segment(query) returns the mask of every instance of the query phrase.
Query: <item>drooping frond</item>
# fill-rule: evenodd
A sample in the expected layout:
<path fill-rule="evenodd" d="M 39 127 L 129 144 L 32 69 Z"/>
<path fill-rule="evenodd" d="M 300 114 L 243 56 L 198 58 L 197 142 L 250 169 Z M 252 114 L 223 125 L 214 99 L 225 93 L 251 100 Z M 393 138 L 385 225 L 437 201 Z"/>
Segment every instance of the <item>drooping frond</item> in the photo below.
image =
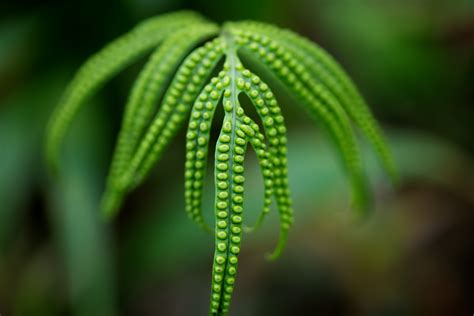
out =
<path fill-rule="evenodd" d="M 244 227 L 247 232 L 250 232 L 260 227 L 266 215 L 269 213 L 272 202 L 272 198 L 274 191 L 274 173 L 273 158 L 267 150 L 267 147 L 265 143 L 265 137 L 259 130 L 259 126 L 252 120 L 246 116 L 242 119 L 243 123 L 240 128 L 246 135 L 249 139 L 251 145 L 256 154 L 263 178 L 264 188 L 264 204 L 256 223 L 253 227 Z"/>
<path fill-rule="evenodd" d="M 240 251 L 242 232 L 242 220 L 244 195 L 244 159 L 247 143 L 246 139 L 236 136 L 238 122 L 234 111 L 234 115 L 226 114 L 220 136 L 216 145 L 216 152 L 215 179 L 216 200 L 215 205 L 215 248 L 213 270 L 212 275 L 210 315 L 224 315 L 228 311 L 234 286 L 237 271 L 238 255 Z M 226 155 L 227 160 L 217 160 L 220 155 Z"/>
<path fill-rule="evenodd" d="M 274 184 L 273 188 L 277 204 L 280 217 L 280 238 L 276 251 L 269 257 L 277 258 L 281 253 L 286 242 L 287 233 L 293 222 L 293 213 L 288 180 L 287 155 L 287 145 L 286 129 L 280 107 L 271 90 L 259 77 L 248 70 L 242 71 L 242 77 L 245 83 L 245 93 L 251 100 L 263 124 L 264 130 L 269 142 L 269 150 L 272 167 L 273 179 Z M 268 208 L 271 201 L 266 193 L 264 211 L 257 221 L 256 228 L 260 225 L 269 209 Z M 261 169 L 265 172 L 265 168 Z"/>
<path fill-rule="evenodd" d="M 366 211 L 368 204 L 367 184 L 352 123 L 359 127 L 375 148 L 388 173 L 395 179 L 396 173 L 390 153 L 377 124 L 365 102 L 352 82 L 339 65 L 323 49 L 294 33 L 266 24 L 254 22 L 232 22 L 221 28 L 193 13 L 182 12 L 151 19 L 137 26 L 129 33 L 111 43 L 87 61 L 70 84 L 52 118 L 48 129 L 46 151 L 49 163 L 55 166 L 60 144 L 74 115 L 89 97 L 109 79 L 125 67 L 149 51 L 155 49 L 133 86 L 125 110 L 102 201 L 102 213 L 109 218 L 116 214 L 125 196 L 145 180 L 187 118 L 185 178 L 185 202 L 187 215 L 207 231 L 213 230 L 205 223 L 202 207 L 203 188 L 211 139 L 211 126 L 216 109 L 219 105 L 223 105 L 224 115 L 215 150 L 214 180 L 215 190 L 214 221 L 215 246 L 210 306 L 210 316 L 222 316 L 228 313 L 236 278 L 238 258 L 241 248 L 242 232 L 251 231 L 261 225 L 275 200 L 280 220 L 280 233 L 276 249 L 267 257 L 274 260 L 281 254 L 285 246 L 289 230 L 294 220 L 288 177 L 287 132 L 282 111 L 271 88 L 258 76 L 244 67 L 239 57 L 244 53 L 258 62 L 288 90 L 317 122 L 324 125 L 337 147 L 350 180 L 354 205 L 360 211 Z M 264 183 L 263 204 L 255 226 L 244 226 L 244 160 L 249 145 L 255 152 Z M 262 127 L 249 117 L 239 102 L 239 94 L 247 96 L 255 109 Z M 226 60 L 220 73 L 215 69 L 224 56 Z"/>
<path fill-rule="evenodd" d="M 280 111 L 272 93 L 266 84 L 248 70 L 244 68 L 237 55 L 237 47 L 241 41 L 226 33 L 226 51 L 227 59 L 224 65 L 223 80 L 225 88 L 223 104 L 225 115 L 223 126 L 216 147 L 216 203 L 215 214 L 216 225 L 215 232 L 216 236 L 215 257 L 213 270 L 211 304 L 211 315 L 223 315 L 227 313 L 229 306 L 234 284 L 241 238 L 243 216 L 244 168 L 243 164 L 247 146 L 249 142 L 256 153 L 261 168 L 265 186 L 264 201 L 264 208 L 257 222 L 257 227 L 262 222 L 265 215 L 269 210 L 272 194 L 276 196 L 279 203 L 281 226 L 280 240 L 277 249 L 271 258 L 275 258 L 279 255 L 285 244 L 288 230 L 292 222 L 291 200 L 283 198 L 289 193 L 287 177 L 283 178 L 286 173 L 280 166 L 286 167 L 286 137 L 281 144 L 278 134 L 286 133 L 282 119 L 276 118 Z M 250 97 L 253 103 L 258 102 L 258 112 L 264 120 L 265 132 L 269 135 L 274 157 L 265 144 L 265 137 L 259 130 L 259 126 L 244 113 L 244 109 L 240 106 L 238 97 L 241 92 Z M 275 195 L 274 176 L 274 170 L 279 170 L 279 186 Z M 274 126 L 272 115 L 278 122 L 279 132 Z M 283 155 L 285 159 L 282 164 L 280 159 Z M 273 166 L 274 161 L 278 167 Z"/>
<path fill-rule="evenodd" d="M 243 48 L 264 64 L 274 75 L 282 81 L 292 94 L 296 96 L 315 119 L 323 122 L 329 131 L 338 147 L 350 177 L 354 205 L 360 212 L 365 212 L 368 206 L 367 185 L 362 169 L 360 154 L 356 142 L 355 135 L 345 111 L 333 96 L 314 80 L 301 63 L 290 53 L 286 51 L 274 41 L 269 38 L 232 28 L 235 34 L 242 37 Z"/>
<path fill-rule="evenodd" d="M 202 214 L 202 192 L 206 169 L 211 127 L 212 120 L 218 103 L 223 93 L 223 85 L 219 78 L 213 78 L 210 83 L 203 90 L 194 104 L 191 113 L 186 136 L 187 140 L 186 147 L 185 180 L 185 196 L 186 210 L 189 217 L 195 220 L 206 230 L 212 231 L 210 227 L 205 223 Z M 224 153 L 217 157 L 219 161 L 226 161 Z"/>
<path fill-rule="evenodd" d="M 108 80 L 130 64 L 161 43 L 164 39 L 178 28 L 203 23 L 204 19 L 196 13 L 184 11 L 152 18 L 141 23 L 128 33 L 116 39 L 90 58 L 78 71 L 66 90 L 59 105 L 53 114 L 48 127 L 46 143 L 46 160 L 52 169 L 57 170 L 59 149 L 68 127 L 75 114 L 88 98 Z"/>
<path fill-rule="evenodd" d="M 260 22 L 238 22 L 238 27 L 251 33 L 269 37 L 290 52 L 303 63 L 310 72 L 313 77 L 318 79 L 339 101 L 344 107 L 354 121 L 372 144 L 376 151 L 386 171 L 389 175 L 395 184 L 397 181 L 397 174 L 390 150 L 383 137 L 383 133 L 377 123 L 364 99 L 358 91 L 355 85 L 346 73 L 333 57 L 322 48 L 315 43 L 287 29 L 281 29 L 272 25 Z"/>

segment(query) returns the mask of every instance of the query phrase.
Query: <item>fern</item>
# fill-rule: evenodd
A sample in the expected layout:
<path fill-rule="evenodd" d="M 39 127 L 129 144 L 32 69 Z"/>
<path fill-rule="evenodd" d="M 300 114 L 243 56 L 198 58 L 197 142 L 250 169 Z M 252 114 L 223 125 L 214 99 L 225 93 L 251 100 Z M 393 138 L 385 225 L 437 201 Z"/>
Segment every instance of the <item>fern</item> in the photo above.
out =
<path fill-rule="evenodd" d="M 193 12 L 178 12 L 148 20 L 140 24 L 129 33 L 114 41 L 88 60 L 78 72 L 68 87 L 49 124 L 46 143 L 46 157 L 53 170 L 58 166 L 59 147 L 74 116 L 87 99 L 108 80 L 128 65 L 155 49 L 135 82 L 126 106 L 101 206 L 104 216 L 111 217 L 117 213 L 125 196 L 144 181 L 178 131 L 189 117 L 186 136 L 185 199 L 187 215 L 204 229 L 215 233 L 215 250 L 212 280 L 210 315 L 223 315 L 228 312 L 235 281 L 243 231 L 251 231 L 260 226 L 275 199 L 280 219 L 280 236 L 276 248 L 269 258 L 275 260 L 283 251 L 289 230 L 293 222 L 293 211 L 288 180 L 286 127 L 280 107 L 270 87 L 258 76 L 245 67 L 239 58 L 243 56 L 255 59 L 271 74 L 279 80 L 310 116 L 326 128 L 337 147 L 350 179 L 354 208 L 362 214 L 369 208 L 367 187 L 353 126 L 358 126 L 372 144 L 388 174 L 396 181 L 395 167 L 380 130 L 368 107 L 349 78 L 335 60 L 315 44 L 288 30 L 257 22 L 237 22 L 224 24 L 222 28 Z M 264 202 L 256 224 L 252 227 L 243 226 L 244 182 L 244 159 L 249 146 L 255 151 L 264 181 Z M 215 150 L 215 229 L 205 222 L 202 212 L 202 189 L 207 166 L 211 126 L 216 108 L 223 105 L 224 116 Z M 258 114 L 262 127 L 248 116 L 239 102 L 239 94 L 247 96 Z M 216 69 L 222 60 L 224 65 L 220 71 Z"/>

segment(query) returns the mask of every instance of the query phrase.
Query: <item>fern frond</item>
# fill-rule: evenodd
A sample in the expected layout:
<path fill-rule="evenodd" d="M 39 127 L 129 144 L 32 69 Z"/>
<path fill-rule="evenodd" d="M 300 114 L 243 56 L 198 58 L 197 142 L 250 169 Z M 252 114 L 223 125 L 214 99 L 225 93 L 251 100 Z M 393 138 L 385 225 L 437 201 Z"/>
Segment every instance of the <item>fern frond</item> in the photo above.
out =
<path fill-rule="evenodd" d="M 206 230 L 212 231 L 210 227 L 205 223 L 201 212 L 202 206 L 202 190 L 206 169 L 211 127 L 212 120 L 218 103 L 221 98 L 224 86 L 220 79 L 215 77 L 211 81 L 203 90 L 194 104 L 191 113 L 187 133 L 185 173 L 185 206 L 189 217 L 193 219 Z M 228 154 L 222 154 L 217 157 L 218 161 L 228 161 Z"/>
<path fill-rule="evenodd" d="M 265 141 L 265 137 L 259 130 L 259 126 L 252 120 L 246 116 L 242 119 L 243 123 L 240 128 L 246 135 L 241 135 L 248 137 L 251 145 L 256 154 L 263 178 L 264 186 L 264 203 L 263 208 L 254 226 L 252 227 L 244 227 L 246 232 L 250 232 L 260 227 L 266 215 L 269 213 L 272 202 L 272 198 L 274 190 L 274 173 L 273 158 L 267 148 Z"/>
<path fill-rule="evenodd" d="M 339 149 L 345 165 L 350 177 L 351 183 L 353 202 L 356 208 L 361 212 L 365 212 L 368 206 L 367 185 L 362 169 L 360 154 L 356 144 L 355 136 L 345 111 L 329 92 L 315 82 L 302 64 L 296 58 L 286 51 L 274 41 L 264 37 L 244 31 L 232 29 L 238 36 L 242 36 L 244 41 L 243 48 L 264 64 L 275 76 L 281 80 L 292 93 L 294 95 L 301 100 L 305 107 L 312 115 L 315 120 L 320 120 L 325 124 Z"/>
<path fill-rule="evenodd" d="M 191 24 L 203 23 L 204 19 L 196 13 L 184 11 L 152 18 L 141 23 L 128 33 L 116 39 L 90 58 L 78 71 L 66 90 L 59 105 L 55 110 L 49 122 L 45 149 L 47 162 L 53 170 L 57 170 L 58 164 L 59 149 L 71 120 L 86 100 L 108 80 L 130 64 L 158 45 L 170 34 L 176 29 Z"/>
<path fill-rule="evenodd" d="M 354 121 L 372 144 L 384 168 L 394 184 L 396 183 L 398 177 L 395 165 L 390 149 L 384 139 L 383 134 L 378 124 L 374 118 L 366 102 L 359 92 L 355 85 L 336 60 L 329 55 L 322 47 L 295 33 L 290 30 L 278 28 L 272 25 L 260 22 L 247 21 L 238 23 L 238 27 L 248 31 L 251 33 L 270 37 L 288 50 L 300 60 L 311 73 L 312 76 L 316 78 L 331 91 L 343 106 Z"/>
<path fill-rule="evenodd" d="M 274 176 L 274 192 L 279 212 L 281 226 L 280 238 L 277 249 L 271 257 L 274 258 L 278 257 L 284 247 L 286 232 L 291 227 L 293 220 L 293 213 L 288 180 L 287 156 L 286 155 L 287 151 L 286 142 L 287 144 L 286 128 L 284 122 L 284 117 L 271 89 L 259 77 L 248 70 L 243 70 L 243 77 L 246 83 L 246 94 L 250 99 L 263 123 L 264 130 L 269 140 L 269 150 Z M 262 223 L 268 209 L 264 207 L 264 211 L 257 222 L 256 228 Z M 271 200 L 265 195 L 266 205 L 270 206 Z"/>
<path fill-rule="evenodd" d="M 215 188 L 216 192 L 215 215 L 216 219 L 215 230 L 215 251 L 212 277 L 210 315 L 223 315 L 228 312 L 235 281 L 237 271 L 238 255 L 240 251 L 242 232 L 242 220 L 244 193 L 244 157 L 247 145 L 247 139 L 235 136 L 238 129 L 236 116 L 226 114 L 222 129 L 216 145 L 216 161 L 223 153 L 229 157 L 227 161 L 222 160 L 215 164 Z"/>

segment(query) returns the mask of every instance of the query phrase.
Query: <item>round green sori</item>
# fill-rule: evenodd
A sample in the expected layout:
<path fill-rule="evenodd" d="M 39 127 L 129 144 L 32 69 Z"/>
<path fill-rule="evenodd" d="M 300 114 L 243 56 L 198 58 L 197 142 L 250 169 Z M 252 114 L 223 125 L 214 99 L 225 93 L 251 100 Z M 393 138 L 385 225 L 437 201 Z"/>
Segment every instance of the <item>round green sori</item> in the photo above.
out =
<path fill-rule="evenodd" d="M 210 306 L 210 315 L 224 315 L 228 312 L 234 287 L 243 232 L 252 231 L 262 224 L 274 200 L 280 219 L 280 235 L 276 250 L 267 257 L 275 260 L 283 251 L 289 230 L 293 222 L 293 211 L 288 178 L 287 131 L 282 111 L 272 90 L 259 76 L 245 67 L 240 58 L 250 58 L 262 65 L 262 69 L 277 78 L 314 120 L 326 128 L 338 149 L 350 180 L 354 208 L 364 215 L 369 206 L 368 190 L 353 126 L 357 126 L 372 144 L 385 169 L 395 183 L 397 177 L 392 157 L 381 132 L 367 105 L 348 76 L 331 56 L 315 44 L 290 31 L 259 22 L 238 22 L 226 23 L 221 27 L 192 12 L 178 12 L 146 20 L 90 58 L 79 70 L 67 89 L 49 124 L 45 148 L 47 160 L 53 169 L 57 169 L 60 145 L 75 114 L 98 89 L 124 68 L 147 54 L 151 54 L 130 92 L 102 200 L 102 211 L 105 217 L 112 217 L 117 213 L 126 195 L 145 180 L 172 140 L 187 120 L 185 178 L 185 202 L 187 215 L 204 229 L 215 233 L 215 251 L 213 264 Z M 254 226 L 244 225 L 244 162 L 248 146 L 255 151 L 262 174 L 264 186 L 263 208 Z M 219 105 L 223 107 L 224 116 L 215 148 L 214 180 L 215 188 L 215 229 L 203 220 L 202 199 L 214 113 Z M 259 117 L 251 119 L 239 102 L 239 94 L 247 96 Z"/>

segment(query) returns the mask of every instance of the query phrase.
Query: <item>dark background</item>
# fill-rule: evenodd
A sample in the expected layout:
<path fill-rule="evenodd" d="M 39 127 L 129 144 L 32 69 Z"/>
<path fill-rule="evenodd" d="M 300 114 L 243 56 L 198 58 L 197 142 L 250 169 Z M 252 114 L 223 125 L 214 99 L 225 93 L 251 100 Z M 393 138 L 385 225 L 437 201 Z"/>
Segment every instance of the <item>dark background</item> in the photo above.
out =
<path fill-rule="evenodd" d="M 278 219 L 273 214 L 261 231 L 244 236 L 237 286 L 229 315 L 444 315 L 472 315 L 474 311 L 474 140 L 474 2 L 469 0 L 440 1 L 332 1 L 296 0 L 186 1 L 182 0 L 52 1 L 2 1 L 0 5 L 0 315 L 207 315 L 213 240 L 186 218 L 183 203 L 184 133 L 173 144 L 148 181 L 128 198 L 120 216 L 109 225 L 99 221 L 97 208 L 126 97 L 143 61 L 120 74 L 94 97 L 76 119 L 67 138 L 62 158 L 62 173 L 54 179 L 45 168 L 41 149 L 46 121 L 76 69 L 90 55 L 146 17 L 183 8 L 196 10 L 216 21 L 258 19 L 293 29 L 322 45 L 338 59 L 359 86 L 383 126 L 393 150 L 402 181 L 396 191 L 392 190 L 370 151 L 364 143 L 364 155 L 376 202 L 375 212 L 364 222 L 355 223 L 351 220 L 347 184 L 335 153 L 325 137 L 290 99 L 283 97 L 282 105 L 289 124 L 289 169 L 297 219 L 282 259 L 269 263 L 262 256 L 276 244 Z M 252 156 L 248 164 L 247 214 L 254 220 L 260 204 L 261 180 Z M 206 196 L 206 213 L 212 215 L 212 186 L 209 178 Z"/>

